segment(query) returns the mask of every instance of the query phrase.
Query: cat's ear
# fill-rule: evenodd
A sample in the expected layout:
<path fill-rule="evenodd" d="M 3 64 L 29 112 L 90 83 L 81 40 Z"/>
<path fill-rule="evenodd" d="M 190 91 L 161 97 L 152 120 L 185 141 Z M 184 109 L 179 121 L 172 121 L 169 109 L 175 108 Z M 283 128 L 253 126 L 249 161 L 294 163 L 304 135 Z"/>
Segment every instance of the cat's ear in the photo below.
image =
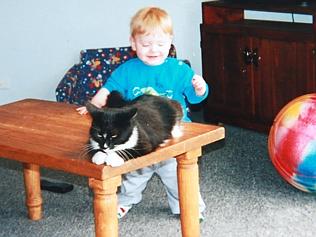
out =
<path fill-rule="evenodd" d="M 116 91 L 113 91 L 108 95 L 106 105 L 107 103 L 107 107 L 111 107 L 118 108 L 122 107 L 127 104 L 127 103 L 122 96 L 120 92 Z"/>
<path fill-rule="evenodd" d="M 89 100 L 86 104 L 87 111 L 93 116 L 95 114 L 101 112 L 101 109 L 92 104 Z"/>
<path fill-rule="evenodd" d="M 133 107 L 134 108 L 131 108 L 126 111 L 125 112 L 124 114 L 126 121 L 132 120 L 131 119 L 136 116 L 137 112 L 137 108 Z"/>

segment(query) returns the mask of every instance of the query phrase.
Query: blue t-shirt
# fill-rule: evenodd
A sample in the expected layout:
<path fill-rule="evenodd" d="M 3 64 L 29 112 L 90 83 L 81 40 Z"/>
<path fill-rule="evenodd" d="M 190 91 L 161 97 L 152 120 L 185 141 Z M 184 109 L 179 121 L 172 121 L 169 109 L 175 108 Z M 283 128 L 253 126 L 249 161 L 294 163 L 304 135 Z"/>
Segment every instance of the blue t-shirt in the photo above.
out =
<path fill-rule="evenodd" d="M 164 96 L 177 101 L 181 104 L 184 116 L 183 121 L 190 121 L 189 117 L 188 119 L 185 97 L 189 103 L 194 104 L 199 103 L 207 97 L 208 93 L 208 86 L 205 95 L 201 96 L 196 96 L 194 89 L 191 82 L 194 75 L 194 71 L 189 66 L 183 62 L 174 58 L 168 58 L 162 64 L 155 66 L 150 66 L 145 64 L 138 58 L 131 59 L 118 67 L 111 75 L 103 87 L 109 90 L 110 92 L 115 90 L 120 92 L 126 100 L 131 100 L 143 94 L 148 94 Z"/>

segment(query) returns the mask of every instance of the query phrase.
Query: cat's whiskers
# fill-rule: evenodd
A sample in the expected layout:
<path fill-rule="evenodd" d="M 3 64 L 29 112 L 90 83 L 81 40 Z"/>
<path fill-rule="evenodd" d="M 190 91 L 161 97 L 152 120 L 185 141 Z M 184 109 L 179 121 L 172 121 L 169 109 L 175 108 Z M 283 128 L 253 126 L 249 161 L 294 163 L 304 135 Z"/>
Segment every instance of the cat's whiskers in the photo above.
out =
<path fill-rule="evenodd" d="M 138 154 L 137 157 L 142 155 L 141 154 L 139 151 L 140 150 L 144 150 L 139 148 L 140 149 L 133 148 L 129 149 L 131 150 Z M 125 151 L 131 154 L 132 158 L 137 158 L 135 157 L 134 157 L 129 151 Z M 144 148 L 146 148 L 145 146 Z"/>
<path fill-rule="evenodd" d="M 125 150 L 118 150 L 120 151 L 116 151 L 119 156 L 125 161 L 130 160 L 128 159 L 134 158 L 132 155 Z"/>
<path fill-rule="evenodd" d="M 140 152 L 137 151 L 139 150 L 143 150 L 141 149 L 129 148 L 131 149 L 121 150 L 117 151 L 118 155 L 119 155 L 126 161 L 130 159 L 134 159 L 140 156 L 141 156 Z M 136 156 L 132 154 L 129 150 L 133 151 L 139 155 L 136 155 Z"/>
<path fill-rule="evenodd" d="M 123 151 L 128 154 L 129 154 L 129 159 L 133 159 L 137 157 L 138 156 L 135 157 L 132 153 L 127 150 Z"/>
<path fill-rule="evenodd" d="M 85 144 L 82 148 L 79 154 L 79 158 L 82 159 L 80 158 L 85 158 L 89 152 L 93 151 L 94 149 L 91 144 Z"/>

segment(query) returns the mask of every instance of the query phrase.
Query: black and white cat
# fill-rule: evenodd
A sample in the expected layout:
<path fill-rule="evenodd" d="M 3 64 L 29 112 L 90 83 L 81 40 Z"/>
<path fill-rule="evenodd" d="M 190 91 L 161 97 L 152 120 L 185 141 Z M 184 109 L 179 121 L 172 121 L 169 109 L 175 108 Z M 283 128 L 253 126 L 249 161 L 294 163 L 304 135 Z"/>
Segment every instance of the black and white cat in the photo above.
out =
<path fill-rule="evenodd" d="M 180 126 L 180 122 L 183 114 L 180 104 L 173 100 L 163 97 L 151 95 L 143 95 L 131 101 L 125 101 L 119 92 L 114 91 L 110 93 L 107 99 L 107 105 L 103 108 L 99 108 L 88 102 L 86 106 L 92 117 L 92 124 L 90 130 L 90 143 L 91 149 L 94 154 L 91 161 L 96 164 L 106 164 L 114 167 L 122 165 L 126 161 L 146 154 L 151 152 L 164 143 L 168 139 L 175 137 L 180 137 L 182 134 Z"/>

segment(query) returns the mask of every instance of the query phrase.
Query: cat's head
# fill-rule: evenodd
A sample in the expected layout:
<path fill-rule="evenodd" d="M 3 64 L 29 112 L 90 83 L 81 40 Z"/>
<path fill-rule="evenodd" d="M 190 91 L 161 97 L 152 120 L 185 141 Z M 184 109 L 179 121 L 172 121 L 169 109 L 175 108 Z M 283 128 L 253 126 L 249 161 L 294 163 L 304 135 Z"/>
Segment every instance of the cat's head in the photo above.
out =
<path fill-rule="evenodd" d="M 98 108 L 91 103 L 87 103 L 86 107 L 92 118 L 92 122 L 90 130 L 90 142 L 94 149 L 101 149 L 105 151 L 108 149 L 115 150 L 115 148 L 127 142 L 132 134 L 135 126 L 133 120 L 137 112 L 136 108 L 127 107 L 117 108 Z"/>

